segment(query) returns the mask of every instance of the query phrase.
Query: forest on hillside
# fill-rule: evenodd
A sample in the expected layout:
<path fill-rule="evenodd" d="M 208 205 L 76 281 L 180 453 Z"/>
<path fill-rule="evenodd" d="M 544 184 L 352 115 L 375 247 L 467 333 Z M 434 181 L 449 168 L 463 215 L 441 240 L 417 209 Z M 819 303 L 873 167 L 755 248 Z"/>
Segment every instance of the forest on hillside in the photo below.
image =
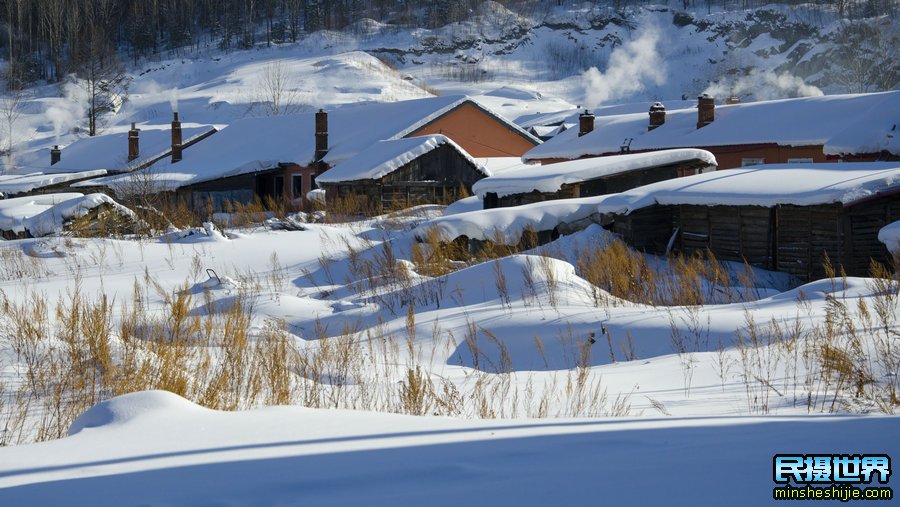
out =
<path fill-rule="evenodd" d="M 225 51 L 248 48 L 261 43 L 296 42 L 303 34 L 323 29 L 351 31 L 360 20 L 371 19 L 401 27 L 436 27 L 470 19 L 484 0 L 1 0 L 0 5 L 0 54 L 3 60 L 4 83 L 10 88 L 21 88 L 37 81 L 59 82 L 72 73 L 84 77 L 99 71 L 109 74 L 109 67 L 154 56 L 182 56 L 199 47 L 213 47 Z M 503 0 L 498 3 L 524 16 L 540 18 L 541 14 L 568 4 L 580 7 L 591 4 L 614 12 L 643 5 L 669 3 L 673 9 L 713 10 L 748 9 L 772 3 L 764 0 L 612 0 L 585 2 L 567 0 Z M 898 0 L 795 0 L 781 3 L 818 5 L 848 19 L 896 15 Z"/>

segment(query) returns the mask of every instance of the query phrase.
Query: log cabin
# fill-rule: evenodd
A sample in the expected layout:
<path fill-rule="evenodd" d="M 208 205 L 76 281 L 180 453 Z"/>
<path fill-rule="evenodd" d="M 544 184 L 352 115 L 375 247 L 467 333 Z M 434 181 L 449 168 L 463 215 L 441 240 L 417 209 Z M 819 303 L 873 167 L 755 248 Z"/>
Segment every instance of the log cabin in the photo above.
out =
<path fill-rule="evenodd" d="M 380 214 L 387 211 L 401 209 L 420 204 L 448 203 L 457 200 L 461 193 L 471 193 L 473 184 L 490 173 L 457 144 L 445 136 L 437 134 L 378 142 L 350 159 L 330 169 L 317 179 L 317 184 L 326 191 L 326 200 L 331 202 L 352 196 L 370 204 L 370 208 L 363 210 L 371 214 Z"/>
<path fill-rule="evenodd" d="M 831 164 L 785 164 L 726 170 L 662 182 L 610 196 L 597 206 L 606 224 L 636 249 L 661 255 L 672 251 L 687 254 L 710 251 L 720 260 L 746 262 L 753 266 L 791 274 L 804 283 L 825 276 L 826 255 L 837 271 L 841 268 L 850 276 L 868 276 L 871 260 L 887 264 L 892 258 L 887 248 L 878 238 L 879 230 L 900 218 L 900 164 L 888 162 Z"/>
<path fill-rule="evenodd" d="M 502 174 L 483 179 L 474 185 L 474 190 L 484 201 L 484 209 L 514 206 L 550 200 L 596 196 L 620 192 L 659 181 L 715 170 L 717 162 L 712 154 L 704 150 L 681 149 L 569 161 L 545 166 L 533 165 L 506 171 Z"/>

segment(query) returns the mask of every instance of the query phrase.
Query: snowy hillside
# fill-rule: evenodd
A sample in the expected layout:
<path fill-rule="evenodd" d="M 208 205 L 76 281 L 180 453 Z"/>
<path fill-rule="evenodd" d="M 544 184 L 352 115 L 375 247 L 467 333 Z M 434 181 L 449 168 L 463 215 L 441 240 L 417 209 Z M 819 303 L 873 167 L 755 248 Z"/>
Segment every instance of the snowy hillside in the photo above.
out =
<path fill-rule="evenodd" d="M 128 69 L 128 93 L 120 108 L 99 118 L 102 132 L 125 132 L 132 121 L 147 130 L 167 125 L 176 109 L 184 122 L 224 126 L 239 118 L 308 111 L 361 101 L 391 101 L 429 96 L 434 93 L 472 95 L 511 120 L 562 110 L 569 116 L 577 104 L 593 108 L 630 103 L 635 105 L 609 109 L 606 113 L 645 112 L 650 101 L 664 100 L 670 108 L 705 91 L 723 98 L 735 93 L 746 101 L 896 88 L 899 71 L 889 49 L 898 36 L 897 22 L 884 18 L 855 22 L 844 21 L 826 7 L 789 8 L 777 5 L 744 11 L 682 10 L 668 5 L 632 7 L 615 10 L 607 6 L 548 7 L 520 15 L 494 2 L 486 2 L 465 21 L 434 29 L 404 28 L 369 20 L 341 32 L 323 31 L 311 33 L 299 41 L 226 52 L 214 47 L 199 47 L 182 58 L 143 62 Z M 53 144 L 65 145 L 83 135 L 88 99 L 83 83 L 77 80 L 29 89 L 12 104 L 3 105 L 17 112 L 11 125 L 13 152 L 5 161 L 16 173 L 39 169 Z M 874 27 L 866 42 L 845 34 L 857 25 Z M 855 55 L 850 66 L 843 54 L 849 52 Z"/>

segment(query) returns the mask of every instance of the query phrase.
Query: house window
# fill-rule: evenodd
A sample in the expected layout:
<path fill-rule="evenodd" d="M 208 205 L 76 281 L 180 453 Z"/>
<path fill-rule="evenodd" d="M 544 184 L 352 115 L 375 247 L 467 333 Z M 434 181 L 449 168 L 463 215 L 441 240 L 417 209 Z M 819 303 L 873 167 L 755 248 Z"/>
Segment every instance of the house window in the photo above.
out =
<path fill-rule="evenodd" d="M 788 158 L 786 163 L 814 163 L 813 158 Z"/>
<path fill-rule="evenodd" d="M 311 173 L 310 176 L 310 187 L 309 185 L 310 190 L 314 190 L 314 189 L 318 188 L 315 182 L 316 177 L 316 173 Z"/>
<path fill-rule="evenodd" d="M 297 198 L 302 197 L 304 193 L 303 190 L 303 174 L 294 174 L 291 176 L 292 186 L 292 197 Z"/>
<path fill-rule="evenodd" d="M 765 164 L 765 158 L 742 158 L 741 162 L 741 166 L 744 167 L 758 165 Z"/>

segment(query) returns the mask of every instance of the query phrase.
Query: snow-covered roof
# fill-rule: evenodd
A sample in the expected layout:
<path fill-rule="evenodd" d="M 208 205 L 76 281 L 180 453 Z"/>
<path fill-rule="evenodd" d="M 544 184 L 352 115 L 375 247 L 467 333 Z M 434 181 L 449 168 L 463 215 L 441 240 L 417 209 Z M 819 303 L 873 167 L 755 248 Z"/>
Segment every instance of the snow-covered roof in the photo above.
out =
<path fill-rule="evenodd" d="M 481 196 L 491 192 L 501 197 L 508 195 L 537 191 L 542 192 L 556 192 L 565 184 L 576 183 L 637 170 L 664 166 L 673 164 L 693 162 L 709 166 L 717 165 L 714 155 L 707 151 L 696 149 L 677 149 L 576 160 L 552 164 L 526 166 L 520 169 L 507 172 L 478 181 L 473 187 L 474 192 Z"/>
<path fill-rule="evenodd" d="M 450 139 L 440 134 L 417 137 L 380 141 L 347 160 L 335 166 L 316 178 L 317 183 L 334 183 L 338 182 L 379 179 L 420 157 L 443 145 L 449 145 L 474 166 L 479 171 L 487 175 L 491 174 L 477 162 L 463 149 Z"/>
<path fill-rule="evenodd" d="M 197 145 L 176 165 L 164 160 L 147 169 L 153 172 L 154 181 L 162 189 L 172 189 L 191 184 L 273 168 L 280 163 L 292 162 L 302 164 L 313 163 L 315 151 L 315 113 L 305 113 L 293 115 L 247 118 L 234 122 L 209 139 Z M 403 138 L 465 103 L 471 103 L 482 109 L 487 110 L 466 96 L 442 96 L 388 103 L 372 103 L 344 106 L 328 111 L 329 150 L 323 161 L 333 166 L 347 160 L 379 141 Z M 123 182 L 125 178 L 110 177 L 98 179 L 94 183 L 114 186 Z M 539 142 L 523 130 L 495 114 L 497 119 L 525 137 Z"/>
<path fill-rule="evenodd" d="M 425 238 L 430 229 L 436 228 L 444 239 L 451 240 L 464 235 L 471 239 L 500 241 L 504 244 L 517 244 L 526 230 L 540 231 L 551 230 L 563 223 L 571 223 L 584 219 L 597 212 L 597 206 L 607 195 L 582 198 L 550 200 L 520 206 L 473 210 L 442 216 L 423 223 L 415 229 L 416 237 Z"/>
<path fill-rule="evenodd" d="M 775 143 L 782 146 L 802 146 L 823 145 L 826 154 L 877 153 L 884 150 L 900 155 L 900 134 L 897 130 L 900 119 L 900 91 L 880 93 L 822 96 L 716 106 L 714 122 L 700 129 L 696 128 L 697 108 L 668 110 L 665 124 L 651 131 L 647 130 L 649 119 L 648 112 L 596 117 L 593 131 L 579 138 L 577 129 L 569 129 L 527 152 L 522 158 L 529 160 L 555 158 L 573 159 L 619 152 L 621 145 L 629 138 L 631 151 L 673 148 Z"/>
<path fill-rule="evenodd" d="M 667 205 L 743 205 L 772 207 L 780 204 L 811 205 L 838 203 L 848 204 L 886 192 L 900 190 L 900 162 L 869 162 L 865 163 L 784 164 L 763 165 L 723 170 L 668 180 L 607 196 L 598 206 L 599 213 L 626 214 L 638 209 L 656 204 Z"/>
<path fill-rule="evenodd" d="M 0 193 L 8 196 L 32 191 L 36 189 L 80 179 L 96 177 L 102 176 L 106 174 L 106 170 L 94 170 L 69 173 L 65 173 L 45 174 L 40 172 L 22 175 L 6 175 L 0 176 Z"/>
<path fill-rule="evenodd" d="M 79 172 L 93 170 L 105 170 L 109 172 L 126 172 L 166 155 L 171 152 L 171 131 L 169 125 L 139 125 L 139 158 L 131 162 L 127 162 L 128 152 L 128 132 L 120 132 L 82 138 L 61 149 L 61 160 L 57 163 L 50 166 L 50 149 L 37 150 L 31 159 L 23 162 L 27 165 L 26 169 L 44 173 Z M 182 144 L 186 145 L 214 131 L 215 127 L 210 125 L 182 124 Z"/>
<path fill-rule="evenodd" d="M 98 193 L 86 195 L 79 193 L 55 193 L 0 200 L 0 230 L 6 230 L 20 233 L 27 230 L 33 237 L 39 237 L 60 232 L 68 221 L 85 215 L 92 210 L 104 204 L 108 204 L 123 214 L 134 216 L 133 212 L 122 206 L 106 195 Z"/>

